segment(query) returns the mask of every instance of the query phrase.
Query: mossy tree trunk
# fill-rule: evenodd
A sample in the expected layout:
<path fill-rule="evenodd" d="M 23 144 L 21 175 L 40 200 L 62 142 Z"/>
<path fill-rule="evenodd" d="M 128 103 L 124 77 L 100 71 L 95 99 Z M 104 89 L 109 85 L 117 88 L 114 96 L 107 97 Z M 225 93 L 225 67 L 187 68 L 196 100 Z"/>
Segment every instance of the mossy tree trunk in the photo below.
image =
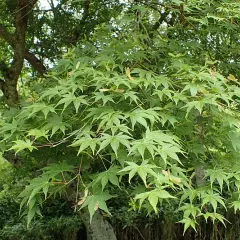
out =
<path fill-rule="evenodd" d="M 117 240 L 116 236 L 114 232 L 113 228 L 108 221 L 106 221 L 99 211 L 96 211 L 92 219 L 91 224 L 90 222 L 90 218 L 89 213 L 85 210 L 82 215 L 82 219 L 86 228 L 87 232 L 87 240 Z"/>

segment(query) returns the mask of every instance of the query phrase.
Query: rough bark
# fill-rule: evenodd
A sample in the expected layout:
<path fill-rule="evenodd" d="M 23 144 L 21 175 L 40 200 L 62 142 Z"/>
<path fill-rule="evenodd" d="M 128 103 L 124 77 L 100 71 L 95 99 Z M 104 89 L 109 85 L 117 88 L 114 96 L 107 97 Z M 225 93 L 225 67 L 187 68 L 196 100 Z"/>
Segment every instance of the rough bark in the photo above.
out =
<path fill-rule="evenodd" d="M 27 50 L 25 50 L 24 58 L 25 56 L 25 58 L 37 72 L 41 75 L 42 75 L 46 72 L 46 68 L 40 60 L 32 53 Z"/>
<path fill-rule="evenodd" d="M 168 217 L 170 216 L 165 216 L 164 219 L 162 227 L 162 234 L 161 239 L 168 240 L 174 240 L 175 238 L 174 225 L 175 225 L 173 220 L 170 218 Z"/>
<path fill-rule="evenodd" d="M 7 69 L 5 64 L 4 72 L 1 68 L 2 76 L 5 78 L 2 80 L 0 80 L 0 87 L 6 99 L 6 103 L 10 106 L 14 106 L 18 104 L 19 99 L 17 87 L 18 80 L 22 70 L 24 62 L 24 59 L 27 59 L 32 66 L 42 75 L 46 69 L 43 65 L 34 54 L 30 53 L 25 47 L 26 43 L 26 36 L 28 20 L 28 15 L 33 7 L 37 0 L 17 0 L 17 6 L 14 12 L 15 14 L 15 30 L 13 34 L 9 33 L 6 28 L 2 25 L 0 25 L 0 37 L 4 39 L 8 44 L 12 46 L 13 50 L 13 59 L 10 66 Z"/>
<path fill-rule="evenodd" d="M 83 213 L 82 218 L 87 231 L 87 239 L 90 240 L 101 240 L 105 239 L 110 240 L 117 240 L 116 236 L 112 227 L 103 217 L 100 213 L 99 211 L 96 211 L 93 217 L 91 224 L 90 223 L 90 217 L 88 212 L 86 211 L 84 212 Z"/>
<path fill-rule="evenodd" d="M 29 0 L 19 0 L 17 5 L 15 17 L 15 33 L 14 31 L 15 40 L 13 48 L 14 51 L 13 58 L 10 68 L 2 74 L 4 77 L 4 81 L 1 82 L 2 90 L 6 98 L 6 102 L 9 106 L 13 106 L 17 104 L 18 102 L 18 96 L 17 85 L 18 79 L 22 70 L 24 61 L 25 45 L 26 32 L 27 28 L 28 16 L 27 18 L 29 7 L 28 8 L 29 2 Z M 3 30 L 1 31 L 2 35 L 6 35 L 7 34 Z M 8 38 L 9 41 L 12 41 L 12 38 Z"/>
<path fill-rule="evenodd" d="M 25 49 L 24 56 L 24 57 L 30 64 L 30 65 L 42 75 L 46 70 L 46 68 L 40 60 L 32 53 L 29 50 Z M 0 25 L 0 37 L 4 39 L 8 44 L 14 48 L 16 44 L 15 45 L 16 41 L 14 34 L 9 33 L 5 27 L 1 24 Z"/>

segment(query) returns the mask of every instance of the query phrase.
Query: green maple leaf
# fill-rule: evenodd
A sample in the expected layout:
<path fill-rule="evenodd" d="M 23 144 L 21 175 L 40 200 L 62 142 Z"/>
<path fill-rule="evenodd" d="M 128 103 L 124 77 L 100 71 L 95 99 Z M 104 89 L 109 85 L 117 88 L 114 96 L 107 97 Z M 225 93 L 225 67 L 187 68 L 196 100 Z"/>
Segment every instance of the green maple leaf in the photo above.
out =
<path fill-rule="evenodd" d="M 128 99 L 129 98 L 130 99 L 130 103 L 132 103 L 132 101 L 135 101 L 133 102 L 138 103 L 139 99 L 136 95 L 139 93 L 132 91 L 128 91 L 124 93 L 124 99 Z"/>
<path fill-rule="evenodd" d="M 155 145 L 154 144 L 153 140 L 145 138 L 143 139 L 134 141 L 132 144 L 132 146 L 129 150 L 129 153 L 135 152 L 137 151 L 141 155 L 143 160 L 145 159 L 144 156 L 145 150 L 147 149 L 149 151 L 153 158 L 154 158 L 154 153 L 155 153 L 157 149 Z"/>
<path fill-rule="evenodd" d="M 43 138 L 48 139 L 48 134 L 47 136 L 48 131 L 44 129 L 38 129 L 34 128 L 36 129 L 32 129 L 29 131 L 27 136 L 34 136 L 36 140 L 37 139 L 41 137 L 45 137 Z"/>
<path fill-rule="evenodd" d="M 110 215 L 111 215 L 106 204 L 106 201 L 112 198 L 113 196 L 106 192 L 102 192 L 99 194 L 95 194 L 87 197 L 85 201 L 81 207 L 81 209 L 87 206 L 90 214 L 90 224 L 93 216 L 95 212 L 99 209 L 103 210 L 104 211 Z"/>
<path fill-rule="evenodd" d="M 27 149 L 31 152 L 34 150 L 32 149 L 37 149 L 36 147 L 32 146 L 33 142 L 31 142 L 28 138 L 26 141 L 22 140 L 18 140 L 14 141 L 15 145 L 13 145 L 10 149 L 10 150 L 14 150 L 17 153 L 25 149 Z"/>
<path fill-rule="evenodd" d="M 204 193 L 201 195 L 202 201 L 202 206 L 206 205 L 204 204 L 210 203 L 212 206 L 214 210 L 214 212 L 216 212 L 218 203 L 221 204 L 226 210 L 226 207 L 222 197 L 219 194 L 215 193 L 210 194 Z"/>
<path fill-rule="evenodd" d="M 94 101 L 96 102 L 101 101 L 103 101 L 103 106 L 108 102 L 113 102 L 114 104 L 114 101 L 112 97 L 113 96 L 107 95 L 105 95 L 105 94 L 101 92 L 96 92 L 98 93 L 94 93 L 96 97 L 95 97 Z"/>
<path fill-rule="evenodd" d="M 116 135 L 102 134 L 102 139 L 101 137 L 102 143 L 101 141 L 100 147 L 98 151 L 99 152 L 104 149 L 109 145 L 110 145 L 117 157 L 117 155 L 118 149 L 120 144 L 125 145 L 123 146 L 128 147 L 130 146 L 129 139 L 131 139 L 131 137 L 122 133 L 119 133 Z"/>
<path fill-rule="evenodd" d="M 50 113 L 48 112 L 56 113 L 54 108 L 53 105 L 47 105 L 44 103 L 36 103 L 32 105 L 24 108 L 24 111 L 21 113 L 29 113 L 28 116 L 28 118 L 32 117 L 35 113 L 42 112 L 44 115 L 46 120 L 48 114 Z"/>
<path fill-rule="evenodd" d="M 160 120 L 159 116 L 157 112 L 154 108 L 150 109 L 137 109 L 128 114 L 132 124 L 132 129 L 134 129 L 135 124 L 138 123 L 145 127 L 147 129 L 149 125 L 147 122 L 148 119 L 151 123 L 153 126 L 154 122 L 155 122 Z"/>
<path fill-rule="evenodd" d="M 234 201 L 231 203 L 231 207 L 235 208 L 234 209 L 235 215 L 238 209 L 239 211 L 240 209 L 240 201 Z"/>
<path fill-rule="evenodd" d="M 10 123 L 4 123 L 2 127 L 1 125 L 0 133 L 4 134 L 5 133 L 9 131 L 11 132 L 11 135 L 15 133 L 19 128 L 19 122 L 17 121 L 13 118 L 12 122 Z"/>
<path fill-rule="evenodd" d="M 94 154 L 97 144 L 99 140 L 94 138 L 92 138 L 89 136 L 84 136 L 86 137 L 82 137 L 71 144 L 70 146 L 75 147 L 79 147 L 78 154 L 78 155 L 86 149 L 90 147 L 92 151 L 93 155 Z"/>
<path fill-rule="evenodd" d="M 228 174 L 226 174 L 226 172 L 222 169 L 208 169 L 206 172 L 206 176 L 204 177 L 208 177 L 209 176 L 210 178 L 211 188 L 213 184 L 216 180 L 220 186 L 221 192 L 223 188 L 223 184 L 224 182 L 229 186 Z"/>
<path fill-rule="evenodd" d="M 175 197 L 168 193 L 166 190 L 162 189 L 156 189 L 151 191 L 138 194 L 135 197 L 136 200 L 139 200 L 140 207 L 141 207 L 144 200 L 148 199 L 149 202 L 153 208 L 156 214 L 157 212 L 157 205 L 159 201 L 159 200 L 164 199 L 175 198 Z"/>
<path fill-rule="evenodd" d="M 75 167 L 69 164 L 65 161 L 64 161 L 60 163 L 55 163 L 43 168 L 42 169 L 43 173 L 44 171 L 44 175 L 47 175 L 51 177 L 54 177 L 59 174 L 65 172 L 73 172 L 74 168 Z"/>
<path fill-rule="evenodd" d="M 219 220 L 226 228 L 225 221 L 227 221 L 227 219 L 225 219 L 223 215 L 220 214 L 215 212 L 211 213 L 212 212 L 206 212 L 208 213 L 200 214 L 201 215 L 205 218 L 205 219 L 207 223 L 208 218 L 211 218 L 214 224 L 215 220 Z"/>
<path fill-rule="evenodd" d="M 152 176 L 157 176 L 155 172 L 151 169 L 154 169 L 159 168 L 156 165 L 148 164 L 148 161 L 144 161 L 140 164 L 142 165 L 137 165 L 136 163 L 127 161 L 126 162 L 129 166 L 126 167 L 119 172 L 129 172 L 129 184 L 131 180 L 136 173 L 139 175 L 146 187 L 147 185 L 146 179 L 148 174 Z"/>
<path fill-rule="evenodd" d="M 47 97 L 48 97 L 49 102 L 53 97 L 60 96 L 60 91 L 61 91 L 63 87 L 61 86 L 55 86 L 55 87 L 45 90 L 41 97 L 40 98 L 41 100 Z"/>
<path fill-rule="evenodd" d="M 103 191 L 108 182 L 109 182 L 114 185 L 119 187 L 120 188 L 119 184 L 119 180 L 117 175 L 119 175 L 119 167 L 115 166 L 112 167 L 105 171 L 100 173 L 94 181 L 93 185 L 94 185 L 99 182 L 101 182 L 102 187 L 102 191 Z"/>
<path fill-rule="evenodd" d="M 193 102 L 189 102 L 183 107 L 181 108 L 187 108 L 186 113 L 186 118 L 187 118 L 190 112 L 194 107 L 196 109 L 200 112 L 198 113 L 202 113 L 203 105 L 204 107 L 204 102 L 202 101 L 191 101 Z"/>
<path fill-rule="evenodd" d="M 178 209 L 179 211 L 183 211 L 184 213 L 184 218 L 188 218 L 191 215 L 195 218 L 199 212 L 200 214 L 201 212 L 201 211 L 199 207 L 195 206 L 191 203 L 185 203 L 184 206 L 183 206 Z"/>
<path fill-rule="evenodd" d="M 61 115 L 59 116 L 55 114 L 52 117 L 48 118 L 47 119 L 48 123 L 43 127 L 50 130 L 51 130 L 51 136 L 52 136 L 59 130 L 61 130 L 62 133 L 65 133 L 66 127 L 69 127 L 70 125 L 68 123 L 64 122 L 62 117 Z"/>
<path fill-rule="evenodd" d="M 80 105 L 80 104 L 84 104 L 86 105 L 88 104 L 86 100 L 83 98 L 87 95 L 82 95 L 77 97 L 72 93 L 68 93 L 64 95 L 63 95 L 61 100 L 58 102 L 56 106 L 63 104 L 64 104 L 63 111 L 72 103 L 73 103 L 76 111 L 77 113 Z"/>
<path fill-rule="evenodd" d="M 187 218 L 185 218 L 180 221 L 179 222 L 179 223 L 183 223 L 184 225 L 184 235 L 186 231 L 189 227 L 192 227 L 196 232 L 196 225 L 197 223 L 195 219 Z"/>

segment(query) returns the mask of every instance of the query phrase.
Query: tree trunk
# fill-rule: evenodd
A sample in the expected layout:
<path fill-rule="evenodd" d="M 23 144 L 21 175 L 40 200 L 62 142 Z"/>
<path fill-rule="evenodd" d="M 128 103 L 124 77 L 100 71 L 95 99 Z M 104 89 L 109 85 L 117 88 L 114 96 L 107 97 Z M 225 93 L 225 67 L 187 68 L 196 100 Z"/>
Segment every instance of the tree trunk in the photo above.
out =
<path fill-rule="evenodd" d="M 13 81 L 10 79 L 6 79 L 5 81 L 1 80 L 0 81 L 0 88 L 2 91 L 5 97 L 5 101 L 8 106 L 13 107 L 17 105 L 19 101 L 19 97 L 17 89 L 17 81 Z"/>
<path fill-rule="evenodd" d="M 86 228 L 87 232 L 87 240 L 117 240 L 116 236 L 112 227 L 103 217 L 100 213 L 99 211 L 96 211 L 92 219 L 91 225 L 90 222 L 90 217 L 88 212 L 86 211 L 88 210 L 83 210 L 82 219 Z"/>
<path fill-rule="evenodd" d="M 19 101 L 19 97 L 17 89 L 17 82 L 9 80 L 7 81 L 6 81 L 4 94 L 6 98 L 6 104 L 11 107 L 13 107 L 17 105 Z"/>
<path fill-rule="evenodd" d="M 164 240 L 174 240 L 175 238 L 175 224 L 171 218 L 172 217 L 166 216 L 165 215 L 162 227 L 162 234 L 161 239 Z"/>
<path fill-rule="evenodd" d="M 0 81 L 0 88 L 5 96 L 6 98 L 6 103 L 10 106 L 15 106 L 19 103 L 19 98 L 17 88 L 18 79 L 21 73 L 23 67 L 26 51 L 25 47 L 26 43 L 26 35 L 28 19 L 28 15 L 33 5 L 31 4 L 36 1 L 24 0 L 18 0 L 16 3 L 16 9 L 14 9 L 15 24 L 15 30 L 13 35 L 14 37 L 14 42 L 8 35 L 6 29 L 1 26 L 0 31 L 0 35 L 4 37 L 4 38 L 13 42 L 12 49 L 13 47 L 13 59 L 11 63 L 10 68 L 6 63 L 1 63 L 2 66 L 0 70 L 4 79 Z"/>
<path fill-rule="evenodd" d="M 195 173 L 196 183 L 197 187 L 201 187 L 205 185 L 206 183 L 206 181 L 204 177 L 205 177 L 205 173 L 204 168 L 203 166 L 197 166 L 195 169 Z"/>

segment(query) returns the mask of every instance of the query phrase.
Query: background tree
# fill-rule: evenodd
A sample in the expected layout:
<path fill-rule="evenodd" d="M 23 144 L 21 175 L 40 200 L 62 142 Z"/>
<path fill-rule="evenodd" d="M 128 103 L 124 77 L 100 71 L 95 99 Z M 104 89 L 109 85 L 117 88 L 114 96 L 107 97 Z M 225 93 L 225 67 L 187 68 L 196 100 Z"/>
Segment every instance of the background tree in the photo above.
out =
<path fill-rule="evenodd" d="M 116 10 L 121 8 L 121 3 L 120 5 L 115 2 L 99 1 L 85 1 L 73 2 L 64 0 L 60 1 L 50 1 L 50 9 L 45 10 L 41 10 L 38 1 L 26 0 L 10 0 L 12 1 L 2 2 L 0 8 L 1 15 L 0 24 L 0 30 L 1 46 L 2 50 L 5 54 L 1 57 L 1 72 L 2 78 L 0 87 L 7 100 L 7 104 L 12 106 L 18 103 L 19 99 L 17 88 L 19 78 L 24 66 L 24 59 L 28 61 L 27 68 L 30 64 L 31 70 L 41 75 L 46 71 L 50 62 L 54 62 L 67 48 L 77 44 L 77 41 L 83 38 L 89 38 L 93 31 L 95 26 L 103 22 L 108 22 L 110 18 L 116 14 Z"/>

